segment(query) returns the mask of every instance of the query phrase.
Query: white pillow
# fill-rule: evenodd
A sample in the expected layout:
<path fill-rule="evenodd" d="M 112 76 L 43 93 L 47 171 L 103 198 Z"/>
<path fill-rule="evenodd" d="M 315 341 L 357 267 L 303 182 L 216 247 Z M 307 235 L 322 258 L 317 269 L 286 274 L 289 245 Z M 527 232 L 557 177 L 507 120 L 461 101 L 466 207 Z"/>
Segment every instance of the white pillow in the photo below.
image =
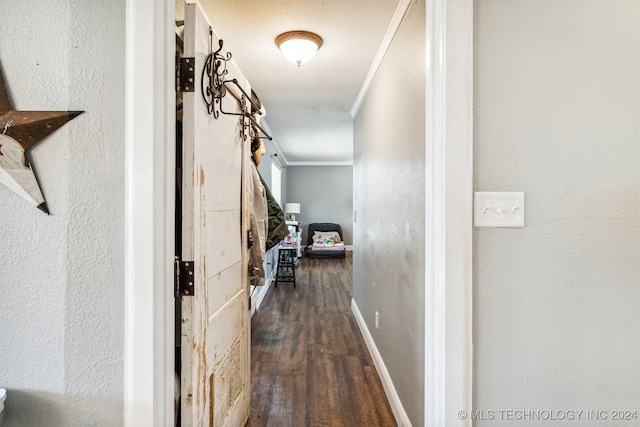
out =
<path fill-rule="evenodd" d="M 319 240 L 332 240 L 336 243 L 340 243 L 341 241 L 340 234 L 336 231 L 322 232 L 324 231 L 316 231 L 314 232 L 313 241 L 315 242 Z"/>

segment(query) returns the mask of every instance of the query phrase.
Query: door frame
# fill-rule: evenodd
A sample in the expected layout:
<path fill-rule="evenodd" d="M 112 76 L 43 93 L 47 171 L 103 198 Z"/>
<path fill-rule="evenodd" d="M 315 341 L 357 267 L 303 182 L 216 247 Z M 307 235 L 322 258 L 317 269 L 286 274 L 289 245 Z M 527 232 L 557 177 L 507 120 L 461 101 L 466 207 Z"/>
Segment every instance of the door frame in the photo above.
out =
<path fill-rule="evenodd" d="M 174 218 L 175 180 L 175 108 L 176 102 L 174 76 L 175 58 L 175 0 L 126 0 L 125 129 L 125 305 L 124 420 L 126 426 L 139 426 L 174 425 L 174 363 L 175 359 L 173 273 L 175 219 Z"/>
<path fill-rule="evenodd" d="M 426 87 L 426 160 L 425 289 L 425 394 L 424 417 L 426 426 L 472 426 L 469 415 L 472 408 L 473 349 L 472 334 L 472 287 L 473 143 L 473 0 L 426 0 L 427 60 Z"/>
<path fill-rule="evenodd" d="M 125 147 L 126 153 L 125 180 L 125 330 L 124 413 L 126 426 L 173 425 L 174 362 L 174 299 L 173 295 L 175 114 L 175 93 L 173 88 L 175 43 L 175 4 L 173 0 L 126 0 Z M 426 206 L 425 391 L 425 425 L 434 426 L 470 425 L 470 419 L 459 420 L 457 411 L 472 409 L 472 269 L 473 113 L 473 0 L 427 0 L 427 93 L 426 118 Z"/>

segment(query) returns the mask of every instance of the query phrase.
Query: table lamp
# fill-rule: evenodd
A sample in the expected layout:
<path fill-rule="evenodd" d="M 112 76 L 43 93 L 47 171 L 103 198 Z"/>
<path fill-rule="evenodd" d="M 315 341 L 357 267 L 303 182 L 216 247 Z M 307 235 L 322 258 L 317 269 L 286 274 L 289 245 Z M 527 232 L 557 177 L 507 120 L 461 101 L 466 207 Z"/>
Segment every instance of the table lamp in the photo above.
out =
<path fill-rule="evenodd" d="M 289 215 L 289 220 L 294 221 L 295 221 L 295 214 L 299 214 L 300 212 L 300 204 L 298 203 L 286 203 L 285 206 L 285 213 Z"/>

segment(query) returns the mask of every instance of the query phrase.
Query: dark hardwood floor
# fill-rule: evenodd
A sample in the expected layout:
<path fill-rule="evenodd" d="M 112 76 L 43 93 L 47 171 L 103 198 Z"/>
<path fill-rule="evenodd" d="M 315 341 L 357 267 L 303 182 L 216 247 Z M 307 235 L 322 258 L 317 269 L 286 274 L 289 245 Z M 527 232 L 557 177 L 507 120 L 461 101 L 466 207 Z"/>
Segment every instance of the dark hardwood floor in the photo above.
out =
<path fill-rule="evenodd" d="M 296 270 L 296 288 L 291 284 L 281 284 L 270 290 L 252 321 L 251 376 L 251 413 L 247 426 L 256 427 L 320 426 L 343 427 L 397 426 L 375 368 L 350 308 L 352 292 L 352 253 L 347 253 L 347 259 L 329 260 L 302 258 Z"/>

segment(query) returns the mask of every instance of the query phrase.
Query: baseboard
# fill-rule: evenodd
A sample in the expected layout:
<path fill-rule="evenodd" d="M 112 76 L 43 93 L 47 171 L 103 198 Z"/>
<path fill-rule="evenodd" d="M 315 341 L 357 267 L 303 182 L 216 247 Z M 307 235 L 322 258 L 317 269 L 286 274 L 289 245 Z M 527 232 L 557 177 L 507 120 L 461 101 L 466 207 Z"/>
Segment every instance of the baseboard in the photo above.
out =
<path fill-rule="evenodd" d="M 345 245 L 345 251 L 353 251 L 353 245 Z"/>
<path fill-rule="evenodd" d="M 354 299 L 352 299 L 351 307 L 361 332 L 378 373 L 396 421 L 399 427 L 411 427 L 411 423 L 394 386 L 388 371 L 373 339 Z"/>
<path fill-rule="evenodd" d="M 266 284 L 257 288 L 251 298 L 251 307 L 250 316 L 253 317 L 259 308 L 267 293 L 270 287 L 274 280 L 274 275 L 272 275 L 266 279 Z"/>

